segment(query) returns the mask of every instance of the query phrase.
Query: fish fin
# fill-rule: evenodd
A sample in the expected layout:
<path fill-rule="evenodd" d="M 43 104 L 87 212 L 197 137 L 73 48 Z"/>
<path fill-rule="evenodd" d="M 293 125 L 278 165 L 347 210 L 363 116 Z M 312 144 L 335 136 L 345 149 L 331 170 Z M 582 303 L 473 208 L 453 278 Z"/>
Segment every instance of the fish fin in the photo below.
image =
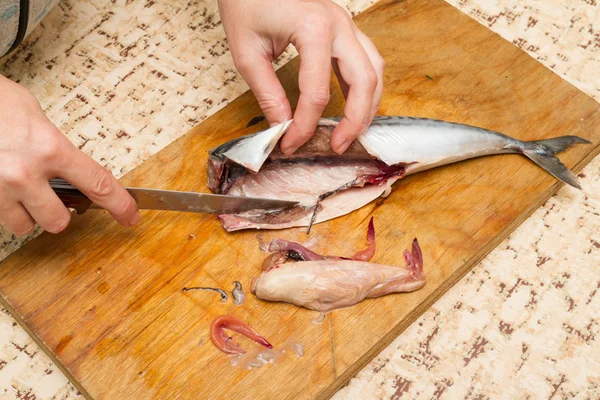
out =
<path fill-rule="evenodd" d="M 577 178 L 555 155 L 566 150 L 570 147 L 577 144 L 590 144 L 591 142 L 580 137 L 574 136 L 563 136 L 555 138 L 522 143 L 522 153 L 543 169 L 558 179 L 578 189 L 582 189 Z"/>
<path fill-rule="evenodd" d="M 282 123 L 264 130 L 227 143 L 214 150 L 213 153 L 217 154 L 221 157 L 224 157 L 254 172 L 258 172 L 265 162 L 279 141 L 294 120 L 286 120 Z"/>
<path fill-rule="evenodd" d="M 558 179 L 578 189 L 582 189 L 576 176 L 556 157 L 552 154 L 538 152 L 534 150 L 524 150 L 523 153 L 525 155 L 543 169 Z"/>
<path fill-rule="evenodd" d="M 554 154 L 560 153 L 577 144 L 591 144 L 592 142 L 577 136 L 563 136 L 555 138 L 535 141 L 529 142 L 531 144 L 540 145 L 552 152 Z"/>

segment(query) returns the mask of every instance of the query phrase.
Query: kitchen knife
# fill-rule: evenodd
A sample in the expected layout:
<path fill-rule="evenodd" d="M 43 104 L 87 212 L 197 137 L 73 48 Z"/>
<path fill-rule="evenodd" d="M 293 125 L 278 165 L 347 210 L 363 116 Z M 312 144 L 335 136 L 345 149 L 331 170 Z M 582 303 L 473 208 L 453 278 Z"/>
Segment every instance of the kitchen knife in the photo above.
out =
<path fill-rule="evenodd" d="M 235 214 L 251 210 L 272 211 L 280 210 L 295 206 L 298 202 L 281 200 L 221 195 L 200 193 L 138 188 L 126 188 L 137 203 L 139 209 L 163 210 L 217 214 Z M 103 208 L 95 204 L 79 190 L 62 179 L 54 179 L 49 182 L 51 187 L 67 207 L 76 210 L 78 214 L 82 214 L 90 208 L 97 209 Z"/>

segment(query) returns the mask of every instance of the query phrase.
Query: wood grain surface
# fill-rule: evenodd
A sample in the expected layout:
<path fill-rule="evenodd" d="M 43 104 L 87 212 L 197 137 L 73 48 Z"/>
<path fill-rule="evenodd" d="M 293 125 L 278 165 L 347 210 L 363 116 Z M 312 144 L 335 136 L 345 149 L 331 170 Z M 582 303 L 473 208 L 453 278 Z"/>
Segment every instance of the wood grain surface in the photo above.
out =
<path fill-rule="evenodd" d="M 43 234 L 0 264 L 0 293 L 4 304 L 88 397 L 103 399 L 187 398 L 322 398 L 330 396 L 557 190 L 560 184 L 522 156 L 506 155 L 471 160 L 402 179 L 391 196 L 344 217 L 314 226 L 309 238 L 304 229 L 264 232 L 250 231 L 227 234 L 212 215 L 143 211 L 143 221 L 133 229 L 120 228 L 106 213 L 90 211 L 76 218 L 66 231 L 58 235 Z M 518 49 L 440 0 L 382 1 L 360 15 L 356 23 L 375 42 L 386 61 L 386 83 L 380 114 L 430 117 L 481 126 L 527 140 L 574 134 L 593 140 L 594 145 L 578 147 L 560 156 L 566 165 L 577 171 L 600 151 L 600 106 Z M 312 322 L 319 314 L 290 305 L 262 302 L 250 295 L 243 306 L 220 302 L 214 293 L 182 292 L 183 286 L 217 286 L 231 291 L 234 279 L 241 281 L 247 291 L 265 256 L 259 249 L 257 237 L 267 240 L 276 236 L 299 241 L 314 239 L 318 251 L 349 256 L 363 244 L 368 218 L 374 214 L 378 247 L 374 262 L 403 265 L 402 253 L 416 235 L 423 249 L 428 283 L 420 291 L 372 300 L 329 314 L 321 325 Z M 248 92 L 134 170 L 121 181 L 129 186 L 205 192 L 207 150 L 227 140 L 265 128 L 266 124 L 243 128 L 260 111 L 253 96 Z M 293 340 L 305 344 L 305 355 L 301 358 L 289 353 L 275 364 L 252 370 L 231 367 L 229 358 L 218 351 L 207 338 L 211 320 L 227 312 L 248 322 L 277 348 Z M 297 99 L 297 59 L 278 72 L 293 102 Z M 326 115 L 341 115 L 344 101 L 335 84 Z"/>

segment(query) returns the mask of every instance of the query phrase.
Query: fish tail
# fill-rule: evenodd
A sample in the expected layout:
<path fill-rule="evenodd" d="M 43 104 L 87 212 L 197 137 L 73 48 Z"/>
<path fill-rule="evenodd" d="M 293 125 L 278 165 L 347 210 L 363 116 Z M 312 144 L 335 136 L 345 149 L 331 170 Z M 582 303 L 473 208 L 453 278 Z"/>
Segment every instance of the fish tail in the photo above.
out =
<path fill-rule="evenodd" d="M 539 145 L 543 146 L 554 154 L 560 153 L 577 144 L 591 144 L 591 141 L 585 139 L 577 136 L 563 136 L 555 138 L 533 141 L 529 142 L 530 144 Z"/>
<path fill-rule="evenodd" d="M 590 144 L 591 142 L 585 139 L 575 136 L 562 136 L 556 138 L 526 142 L 521 142 L 520 151 L 526 156 L 540 167 L 558 179 L 580 190 L 581 187 L 576 176 L 554 155 L 560 153 L 577 144 Z"/>

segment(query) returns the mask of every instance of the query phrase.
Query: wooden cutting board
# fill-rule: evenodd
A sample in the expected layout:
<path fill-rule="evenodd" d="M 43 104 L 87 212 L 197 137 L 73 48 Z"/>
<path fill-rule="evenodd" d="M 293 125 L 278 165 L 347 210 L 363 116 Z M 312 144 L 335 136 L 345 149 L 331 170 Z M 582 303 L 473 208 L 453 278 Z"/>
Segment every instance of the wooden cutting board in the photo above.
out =
<path fill-rule="evenodd" d="M 283 231 L 225 233 L 214 216 L 144 211 L 142 223 L 134 229 L 121 228 L 103 212 L 90 212 L 75 219 L 67 231 L 59 235 L 44 234 L 8 258 L 0 267 L 0 290 L 5 304 L 86 396 L 102 399 L 186 398 L 273 398 L 284 399 L 328 397 L 346 382 L 550 196 L 560 184 L 522 156 L 506 155 L 468 161 L 405 178 L 387 200 L 373 203 L 345 217 L 314 226 L 310 237 L 319 251 L 347 256 L 363 245 L 368 218 L 374 214 L 377 233 L 376 262 L 403 265 L 402 252 L 416 235 L 422 244 L 428 283 L 416 293 L 391 295 L 329 314 L 321 325 L 312 323 L 318 314 L 295 306 L 258 301 L 250 294 L 243 307 L 221 303 L 215 293 L 181 291 L 184 286 L 217 286 L 230 290 L 235 279 L 249 289 L 251 279 L 259 274 L 264 254 L 259 249 L 257 236 L 267 240 L 277 235 L 297 241 L 308 241 L 303 228 Z M 382 1 L 360 15 L 356 23 L 373 39 L 387 62 L 385 92 L 380 114 L 431 117 L 482 126 L 526 140 L 576 133 L 595 142 L 590 146 L 579 146 L 560 157 L 570 167 L 578 171 L 600 150 L 600 106 L 518 49 L 440 0 Z M 231 138 L 265 128 L 265 124 L 243 128 L 260 111 L 252 95 L 247 93 L 140 166 L 122 180 L 126 185 L 180 190 L 205 191 L 207 150 Z M 293 340 L 305 345 L 303 358 L 289 353 L 275 364 L 252 370 L 231 366 L 229 358 L 216 350 L 208 338 L 209 323 L 217 316 L 228 312 L 248 322 L 278 348 Z M 278 72 L 293 100 L 297 99 L 296 77 L 298 68 L 297 59 Z M 340 115 L 344 105 L 336 85 L 326 115 Z"/>

